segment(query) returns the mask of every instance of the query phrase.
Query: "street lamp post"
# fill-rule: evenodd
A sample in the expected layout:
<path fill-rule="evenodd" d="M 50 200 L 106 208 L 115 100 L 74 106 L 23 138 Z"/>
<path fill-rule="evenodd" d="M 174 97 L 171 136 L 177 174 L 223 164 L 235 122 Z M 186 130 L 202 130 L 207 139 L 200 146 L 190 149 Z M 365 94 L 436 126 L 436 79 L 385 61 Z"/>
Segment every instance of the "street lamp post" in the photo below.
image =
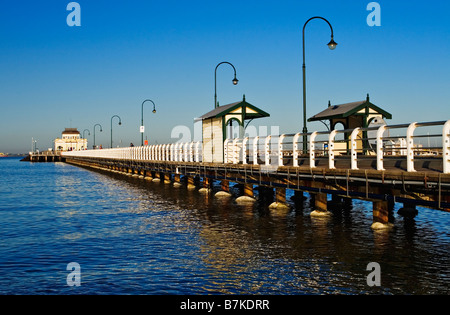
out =
<path fill-rule="evenodd" d="M 234 85 L 237 85 L 239 81 L 236 76 L 236 68 L 230 63 L 225 61 L 218 64 L 215 69 L 215 93 L 214 104 L 214 108 L 216 108 L 218 107 L 217 98 L 217 70 L 220 65 L 225 64 L 229 64 L 234 70 L 234 77 L 233 81 L 232 81 Z"/>
<path fill-rule="evenodd" d="M 88 150 L 87 140 L 86 140 L 85 132 L 87 131 L 89 136 L 90 136 L 90 131 L 87 129 L 86 128 L 83 132 L 83 139 L 85 139 L 86 141 L 86 145 L 85 150 Z"/>
<path fill-rule="evenodd" d="M 86 139 L 85 134 L 86 130 L 87 131 L 89 136 L 90 136 L 90 131 L 87 129 L 86 128 L 83 132 L 83 138 Z"/>
<path fill-rule="evenodd" d="M 338 44 L 334 40 L 334 34 L 332 26 L 329 21 L 322 17 L 317 16 L 311 18 L 304 24 L 303 31 L 303 132 L 303 153 L 307 153 L 307 135 L 308 131 L 307 127 L 306 104 L 306 74 L 305 51 L 305 29 L 307 24 L 312 20 L 316 19 L 320 19 L 326 22 L 330 26 L 331 32 L 331 41 L 327 45 L 330 50 L 334 50 Z"/>
<path fill-rule="evenodd" d="M 94 124 L 93 133 L 93 146 L 94 150 L 96 149 L 95 138 L 95 127 L 98 126 L 100 127 L 100 132 L 102 132 L 102 126 L 100 124 L 96 124 L 95 126 Z"/>
<path fill-rule="evenodd" d="M 155 115 L 156 111 L 156 107 L 155 103 L 151 100 L 147 99 L 142 103 L 141 110 L 141 142 L 141 146 L 145 145 L 144 144 L 143 138 L 144 136 L 144 132 L 143 127 L 144 129 L 143 112 L 143 107 L 145 102 L 151 102 L 153 105 L 153 111 L 152 111 Z"/>
<path fill-rule="evenodd" d="M 121 119 L 118 115 L 114 115 L 113 117 L 112 115 L 111 122 L 111 144 L 110 142 L 111 146 L 109 147 L 113 148 L 113 143 L 112 128 L 113 118 L 117 117 L 119 120 L 119 127 L 121 124 Z"/>

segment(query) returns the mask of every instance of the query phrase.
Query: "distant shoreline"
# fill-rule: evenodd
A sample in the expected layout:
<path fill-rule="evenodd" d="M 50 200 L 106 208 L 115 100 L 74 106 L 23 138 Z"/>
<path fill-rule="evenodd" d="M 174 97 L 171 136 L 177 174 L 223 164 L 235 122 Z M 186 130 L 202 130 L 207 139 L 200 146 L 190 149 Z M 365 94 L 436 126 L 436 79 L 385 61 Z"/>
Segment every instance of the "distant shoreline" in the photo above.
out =
<path fill-rule="evenodd" d="M 0 155 L 0 158 L 15 157 L 24 157 L 28 155 L 26 154 L 6 154 L 4 155 Z"/>

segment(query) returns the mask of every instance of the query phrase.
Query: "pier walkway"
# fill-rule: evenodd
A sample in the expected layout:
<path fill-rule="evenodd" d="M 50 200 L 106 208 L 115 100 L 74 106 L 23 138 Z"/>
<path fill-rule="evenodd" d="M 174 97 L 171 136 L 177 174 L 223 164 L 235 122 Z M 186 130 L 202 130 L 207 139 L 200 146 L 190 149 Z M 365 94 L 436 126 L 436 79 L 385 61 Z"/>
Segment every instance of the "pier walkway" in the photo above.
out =
<path fill-rule="evenodd" d="M 239 183 L 243 195 L 235 201 L 254 201 L 254 189 L 275 198 L 271 208 L 280 210 L 286 208 L 286 189 L 294 189 L 297 200 L 303 200 L 303 192 L 307 192 L 312 196 L 315 207 L 314 215 L 327 215 L 331 206 L 344 206 L 350 204 L 352 199 L 361 199 L 373 202 L 374 223 L 388 224 L 392 218 L 394 203 L 403 203 L 403 213 L 417 213 L 416 206 L 423 206 L 450 212 L 450 121 L 441 121 L 356 129 L 294 134 L 226 140 L 223 145 L 223 160 L 204 163 L 205 148 L 212 148 L 203 142 L 180 143 L 124 148 L 66 152 L 60 154 L 68 163 L 102 169 L 137 176 L 145 179 L 161 181 L 179 186 L 183 183 L 189 188 L 200 185 L 203 191 L 209 192 L 213 181 L 221 181 L 223 193 L 229 192 L 229 182 Z M 303 139 L 307 139 L 307 153 L 303 149 Z"/>

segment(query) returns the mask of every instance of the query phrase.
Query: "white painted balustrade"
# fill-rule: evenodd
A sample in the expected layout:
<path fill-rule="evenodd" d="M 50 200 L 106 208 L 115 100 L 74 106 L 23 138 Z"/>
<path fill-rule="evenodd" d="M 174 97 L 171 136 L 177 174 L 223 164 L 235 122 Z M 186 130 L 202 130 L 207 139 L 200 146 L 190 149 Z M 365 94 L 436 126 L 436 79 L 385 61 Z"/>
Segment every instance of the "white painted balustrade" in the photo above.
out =
<path fill-rule="evenodd" d="M 62 155 L 66 157 L 99 158 L 104 159 L 120 160 L 143 161 L 167 161 L 190 162 L 201 162 L 201 142 L 190 142 L 192 143 L 158 145 L 154 145 L 138 147 L 119 148 L 94 150 L 76 151 L 63 152 Z"/>
<path fill-rule="evenodd" d="M 353 130 L 337 130 L 322 132 L 314 132 L 306 135 L 309 139 L 307 144 L 308 152 L 303 152 L 303 146 L 302 142 L 304 134 L 300 133 L 294 134 L 285 134 L 275 137 L 273 136 L 226 140 L 224 144 L 225 154 L 225 163 L 232 164 L 241 164 L 289 166 L 299 167 L 301 161 L 308 161 L 311 168 L 316 168 L 317 159 L 328 159 L 327 167 L 331 169 L 336 169 L 336 158 L 341 157 L 349 159 L 349 169 L 358 170 L 358 157 L 367 156 L 372 156 L 376 158 L 376 170 L 385 170 L 385 158 L 392 156 L 406 157 L 406 168 L 408 172 L 416 172 L 414 162 L 419 158 L 434 157 L 443 159 L 443 173 L 450 174 L 450 121 L 438 121 L 440 122 L 417 123 L 366 128 L 357 128 Z M 425 131 L 437 126 L 442 131 L 432 134 L 426 132 L 416 136 L 416 129 L 421 128 Z M 401 136 L 391 136 L 395 131 L 405 129 Z M 439 144 L 442 137 L 442 146 L 430 144 L 430 140 Z M 236 159 L 236 152 L 240 152 L 240 159 Z M 272 142 L 277 139 L 276 144 Z"/>
<path fill-rule="evenodd" d="M 326 166 L 331 169 L 335 169 L 337 158 L 348 159 L 348 169 L 357 170 L 362 157 L 370 156 L 376 159 L 376 169 L 380 171 L 385 170 L 385 160 L 392 156 L 403 157 L 406 161 L 406 170 L 411 173 L 416 171 L 415 163 L 418 159 L 427 157 L 442 158 L 443 166 L 443 173 L 450 174 L 450 121 L 445 121 L 373 127 L 369 128 L 357 128 L 353 130 L 339 130 L 316 132 L 306 134 L 308 140 L 307 147 L 309 152 L 303 152 L 303 137 L 302 133 L 239 139 L 227 139 L 224 143 L 224 164 L 243 164 L 273 166 L 308 166 L 315 169 L 319 160 L 327 160 Z M 63 152 L 63 156 L 68 157 L 100 158 L 117 160 L 191 162 L 202 162 L 202 142 L 190 142 L 140 147 L 94 150 Z"/>

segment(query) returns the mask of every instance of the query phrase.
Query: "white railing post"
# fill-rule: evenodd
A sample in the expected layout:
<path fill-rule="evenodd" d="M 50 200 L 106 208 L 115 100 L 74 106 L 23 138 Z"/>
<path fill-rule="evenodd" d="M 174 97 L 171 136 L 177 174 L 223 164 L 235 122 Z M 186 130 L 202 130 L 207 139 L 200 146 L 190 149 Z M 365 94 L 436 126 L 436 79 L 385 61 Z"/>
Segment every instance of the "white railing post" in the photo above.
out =
<path fill-rule="evenodd" d="M 243 164 L 246 165 L 247 165 L 247 145 L 249 138 L 250 137 L 246 137 L 245 139 L 244 137 L 242 149 L 243 153 L 242 151 L 242 156 Z"/>
<path fill-rule="evenodd" d="M 201 143 L 199 140 L 196 144 L 195 149 L 195 160 L 198 164 L 200 161 L 200 149 Z"/>
<path fill-rule="evenodd" d="M 278 165 L 280 166 L 284 166 L 284 162 L 283 160 L 284 156 L 283 149 L 283 142 L 286 136 L 284 134 L 279 137 L 278 160 Z"/>
<path fill-rule="evenodd" d="M 335 138 L 338 132 L 337 130 L 334 130 L 330 133 L 329 138 L 328 148 L 329 160 L 329 169 L 335 169 L 335 154 L 334 150 L 335 146 Z"/>
<path fill-rule="evenodd" d="M 301 135 L 301 133 L 298 133 L 294 136 L 293 141 L 293 165 L 294 167 L 298 167 L 298 156 L 299 158 L 298 149 L 298 141 Z"/>
<path fill-rule="evenodd" d="M 270 165 L 270 141 L 272 137 L 271 135 L 270 135 L 266 137 L 265 144 L 265 164 L 266 166 Z"/>
<path fill-rule="evenodd" d="M 357 156 L 357 144 L 356 140 L 361 130 L 361 128 L 357 128 L 352 132 L 351 137 L 351 168 L 352 170 L 356 170 L 358 169 Z"/>
<path fill-rule="evenodd" d="M 228 154 L 229 139 L 226 139 L 224 142 L 224 163 L 227 164 L 229 163 Z"/>
<path fill-rule="evenodd" d="M 178 145 L 176 142 L 175 145 L 174 143 L 172 148 L 173 152 L 173 161 L 176 161 L 174 162 L 178 161 L 177 155 Z"/>
<path fill-rule="evenodd" d="M 174 161 L 178 162 L 180 161 L 179 158 L 179 143 L 176 143 L 174 147 Z"/>
<path fill-rule="evenodd" d="M 188 162 L 188 143 L 185 143 L 184 146 L 184 162 Z"/>
<path fill-rule="evenodd" d="M 193 151 L 194 142 L 191 142 L 189 146 L 189 162 L 193 162 L 194 160 L 194 149 Z"/>
<path fill-rule="evenodd" d="M 239 162 L 239 156 L 238 143 L 239 139 L 237 137 L 233 142 L 233 164 L 238 164 Z"/>
<path fill-rule="evenodd" d="M 443 173 L 446 174 L 450 174 L 450 120 L 444 124 L 443 133 Z"/>
<path fill-rule="evenodd" d="M 315 163 L 315 138 L 316 138 L 318 133 L 317 132 L 313 132 L 310 137 L 310 168 L 316 168 Z"/>
<path fill-rule="evenodd" d="M 258 165 L 258 148 L 259 136 L 258 136 L 254 138 L 253 147 L 253 163 L 254 165 Z"/>
<path fill-rule="evenodd" d="M 166 144 L 165 146 L 164 144 L 164 161 L 170 161 L 170 154 L 169 149 L 170 145 Z"/>
<path fill-rule="evenodd" d="M 408 127 L 407 132 L 407 171 L 410 172 L 415 172 L 414 163 L 414 137 L 413 139 L 414 132 L 417 127 L 417 123 L 413 123 Z"/>
<path fill-rule="evenodd" d="M 167 161 L 172 161 L 172 148 L 173 144 L 169 144 L 171 145 L 167 145 L 167 149 L 165 150 L 167 150 L 166 155 L 167 153 Z"/>
<path fill-rule="evenodd" d="M 377 170 L 381 171 L 384 170 L 384 155 L 383 140 L 382 138 L 384 133 L 386 129 L 386 126 L 382 126 L 378 129 L 376 138 L 377 160 Z"/>

